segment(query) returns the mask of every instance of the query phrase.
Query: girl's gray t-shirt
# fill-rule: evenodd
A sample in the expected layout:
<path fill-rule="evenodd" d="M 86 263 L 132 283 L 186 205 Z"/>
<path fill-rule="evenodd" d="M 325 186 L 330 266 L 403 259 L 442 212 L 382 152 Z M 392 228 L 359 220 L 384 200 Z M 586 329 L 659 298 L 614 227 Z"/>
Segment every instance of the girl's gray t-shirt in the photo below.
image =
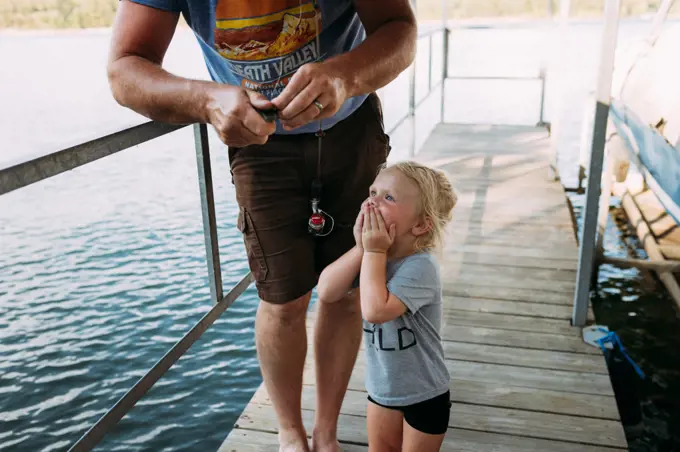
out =
<path fill-rule="evenodd" d="M 363 325 L 367 372 L 366 377 L 366 390 L 377 403 L 396 406 L 411 405 L 441 395 L 449 389 L 450 375 L 445 364 L 440 332 L 442 317 L 442 292 L 438 262 L 430 252 L 420 252 L 395 261 L 387 262 L 387 289 L 405 304 L 407 311 L 401 316 L 391 321 L 380 324 L 373 324 L 364 320 Z"/>

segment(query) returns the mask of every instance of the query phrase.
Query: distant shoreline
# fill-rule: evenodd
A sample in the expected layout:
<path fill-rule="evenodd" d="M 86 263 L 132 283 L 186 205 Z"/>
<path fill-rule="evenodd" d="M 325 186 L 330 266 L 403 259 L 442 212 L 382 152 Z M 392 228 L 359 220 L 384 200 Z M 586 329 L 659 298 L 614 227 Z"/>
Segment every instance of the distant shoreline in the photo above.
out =
<path fill-rule="evenodd" d="M 492 17 L 468 19 L 448 19 L 448 26 L 453 28 L 460 27 L 496 27 L 500 28 L 527 25 L 544 25 L 557 24 L 559 20 L 555 17 L 550 19 L 538 17 L 521 16 L 523 17 Z M 104 35 L 110 33 L 112 27 L 59 27 L 55 28 L 43 27 L 34 28 L 12 27 L 0 28 L 0 36 L 32 36 L 84 34 L 93 35 Z M 601 23 L 602 17 L 572 17 L 568 19 L 568 23 L 573 25 L 594 24 Z M 651 22 L 653 15 L 641 15 L 637 16 L 621 17 L 621 22 Z M 419 20 L 419 26 L 434 27 L 440 24 L 442 20 Z M 667 23 L 673 23 L 680 22 L 680 16 L 667 18 Z M 184 21 L 180 21 L 179 28 L 188 30 L 188 27 Z"/>
<path fill-rule="evenodd" d="M 119 0 L 0 0 L 0 33 L 5 33 L 9 30 L 46 30 L 52 32 L 66 30 L 93 30 L 110 29 L 119 4 Z M 475 0 L 439 0 L 417 0 L 416 12 L 420 23 L 435 23 L 442 20 L 442 5 L 446 4 L 446 17 L 457 24 L 492 24 L 543 21 L 548 23 L 559 20 L 559 0 L 527 0 L 523 2 L 481 2 Z M 569 22 L 600 21 L 604 12 L 601 0 L 580 0 L 573 3 L 569 16 Z M 656 3 L 649 0 L 629 0 L 621 6 L 621 19 L 648 20 L 656 13 Z M 669 16 L 680 20 L 680 4 L 673 7 Z M 186 24 L 181 16 L 179 24 Z"/>

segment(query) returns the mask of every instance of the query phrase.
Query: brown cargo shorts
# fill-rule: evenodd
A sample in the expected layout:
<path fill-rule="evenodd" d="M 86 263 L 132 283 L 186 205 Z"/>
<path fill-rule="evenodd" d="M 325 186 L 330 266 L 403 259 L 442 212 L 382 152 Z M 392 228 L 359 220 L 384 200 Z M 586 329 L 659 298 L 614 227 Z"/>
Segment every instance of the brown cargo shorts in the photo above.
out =
<path fill-rule="evenodd" d="M 319 275 L 324 268 L 354 246 L 353 227 L 356 217 L 381 164 L 385 162 L 390 150 L 389 137 L 385 134 L 380 99 L 372 93 L 354 113 L 325 132 L 322 143 L 321 170 L 322 186 L 320 208 L 332 216 L 335 222 L 333 231 L 326 237 L 316 237 L 308 232 L 308 222 L 311 212 L 311 184 L 317 172 L 317 138 L 315 134 L 273 135 L 266 144 L 229 149 L 229 161 L 239 209 L 237 226 L 243 235 L 250 268 L 254 277 L 259 298 L 270 303 L 286 303 L 305 295 L 317 285 Z"/>

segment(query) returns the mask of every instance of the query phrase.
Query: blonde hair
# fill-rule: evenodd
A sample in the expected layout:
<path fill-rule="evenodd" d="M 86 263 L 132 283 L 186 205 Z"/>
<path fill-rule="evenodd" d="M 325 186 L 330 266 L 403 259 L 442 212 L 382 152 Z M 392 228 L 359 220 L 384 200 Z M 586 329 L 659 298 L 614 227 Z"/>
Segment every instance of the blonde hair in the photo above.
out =
<path fill-rule="evenodd" d="M 401 161 L 389 165 L 385 164 L 380 167 L 379 172 L 389 169 L 397 170 L 416 184 L 419 190 L 419 214 L 422 219 L 429 218 L 432 226 L 427 232 L 416 239 L 415 246 L 415 251 L 427 249 L 440 252 L 442 246 L 446 228 L 452 217 L 452 212 L 457 202 L 458 198 L 448 175 L 440 169 L 435 169 L 414 161 Z"/>

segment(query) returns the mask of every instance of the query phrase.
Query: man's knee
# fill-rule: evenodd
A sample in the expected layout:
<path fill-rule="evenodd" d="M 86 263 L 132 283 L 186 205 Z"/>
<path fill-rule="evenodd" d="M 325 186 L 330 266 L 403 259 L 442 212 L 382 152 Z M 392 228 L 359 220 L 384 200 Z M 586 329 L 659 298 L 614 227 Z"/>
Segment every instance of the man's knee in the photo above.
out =
<path fill-rule="evenodd" d="M 285 325 L 292 325 L 300 322 L 304 322 L 311 295 L 311 291 L 301 297 L 285 303 L 273 303 L 263 300 L 260 303 L 259 308 L 265 315 L 265 320 Z"/>

